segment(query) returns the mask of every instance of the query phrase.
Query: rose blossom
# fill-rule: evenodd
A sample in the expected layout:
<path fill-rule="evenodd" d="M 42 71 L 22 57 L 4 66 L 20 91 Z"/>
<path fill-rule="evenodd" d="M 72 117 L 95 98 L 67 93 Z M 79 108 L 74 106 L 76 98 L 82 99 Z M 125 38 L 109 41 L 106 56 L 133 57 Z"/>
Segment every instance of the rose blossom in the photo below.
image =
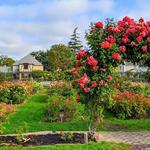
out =
<path fill-rule="evenodd" d="M 86 56 L 87 52 L 85 50 L 81 49 L 80 50 L 77 54 L 76 57 L 78 61 L 81 57 Z"/>
<path fill-rule="evenodd" d="M 119 53 L 115 52 L 112 54 L 112 58 L 113 58 L 119 61 L 121 60 L 121 55 L 120 57 Z"/>
<path fill-rule="evenodd" d="M 143 47 L 141 48 L 143 52 L 147 52 L 148 48 L 146 45 L 145 46 L 141 46 Z"/>
<path fill-rule="evenodd" d="M 75 77 L 78 73 L 78 69 L 76 68 L 74 68 L 72 72 L 74 76 L 75 74 Z"/>
<path fill-rule="evenodd" d="M 134 42 L 131 42 L 131 46 L 133 47 L 138 45 Z"/>
<path fill-rule="evenodd" d="M 91 67 L 92 65 L 93 70 L 97 70 L 98 66 L 97 67 L 98 61 L 92 56 L 88 57 L 87 58 L 87 62 Z"/>
<path fill-rule="evenodd" d="M 139 42 L 144 38 L 141 36 L 139 36 L 135 39 Z"/>
<path fill-rule="evenodd" d="M 79 95 L 76 99 L 77 102 L 80 102 L 80 97 Z"/>
<path fill-rule="evenodd" d="M 90 88 L 84 88 L 84 92 L 87 93 L 91 92 L 90 91 Z"/>
<path fill-rule="evenodd" d="M 97 87 L 97 82 L 95 80 L 90 87 L 90 88 L 94 88 Z"/>
<path fill-rule="evenodd" d="M 100 43 L 100 47 L 105 49 L 109 49 L 112 48 L 112 43 L 110 43 L 107 41 L 102 41 L 104 42 Z"/>
<path fill-rule="evenodd" d="M 112 43 L 112 44 L 116 42 L 116 39 L 111 35 L 110 35 L 105 39 L 109 42 Z"/>
<path fill-rule="evenodd" d="M 110 81 L 113 79 L 112 76 L 108 75 L 107 79 Z"/>
<path fill-rule="evenodd" d="M 119 48 L 124 54 L 126 51 L 126 47 L 124 46 L 120 46 Z"/>
<path fill-rule="evenodd" d="M 127 36 L 124 36 L 121 40 L 122 43 L 126 44 L 129 40 Z"/>
<path fill-rule="evenodd" d="M 100 22 L 95 23 L 95 25 L 96 27 L 101 29 L 102 27 L 103 29 L 103 23 L 99 21 Z"/>

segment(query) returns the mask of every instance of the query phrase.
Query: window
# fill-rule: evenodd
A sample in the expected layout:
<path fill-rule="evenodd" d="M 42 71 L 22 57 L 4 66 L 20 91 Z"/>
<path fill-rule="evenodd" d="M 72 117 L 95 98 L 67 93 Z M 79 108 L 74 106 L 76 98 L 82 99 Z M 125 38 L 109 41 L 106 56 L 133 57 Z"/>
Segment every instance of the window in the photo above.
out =
<path fill-rule="evenodd" d="M 28 69 L 28 64 L 26 62 L 24 65 L 24 69 Z"/>

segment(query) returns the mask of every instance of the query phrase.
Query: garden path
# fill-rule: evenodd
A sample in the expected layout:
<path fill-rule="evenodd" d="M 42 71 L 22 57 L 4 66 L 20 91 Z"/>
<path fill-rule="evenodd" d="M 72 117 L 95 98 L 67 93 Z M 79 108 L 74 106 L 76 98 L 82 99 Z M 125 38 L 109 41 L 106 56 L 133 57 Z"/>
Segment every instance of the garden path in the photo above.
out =
<path fill-rule="evenodd" d="M 119 142 L 128 143 L 130 146 L 131 144 L 131 149 L 134 150 L 150 150 L 150 132 L 142 131 L 144 132 L 125 132 L 119 131 L 121 132 L 98 132 L 96 133 L 96 137 L 97 141 L 107 141 L 121 143 Z"/>

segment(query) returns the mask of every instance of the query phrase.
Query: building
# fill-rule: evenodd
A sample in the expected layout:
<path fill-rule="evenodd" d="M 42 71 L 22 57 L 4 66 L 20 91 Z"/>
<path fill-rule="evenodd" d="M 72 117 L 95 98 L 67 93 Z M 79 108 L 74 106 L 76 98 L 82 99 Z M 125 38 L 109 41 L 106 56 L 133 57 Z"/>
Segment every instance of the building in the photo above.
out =
<path fill-rule="evenodd" d="M 131 72 L 144 72 L 148 71 L 148 67 L 141 67 L 137 65 L 133 65 L 132 63 L 128 62 L 126 62 L 125 65 L 120 65 L 119 69 L 120 73 Z"/>
<path fill-rule="evenodd" d="M 31 55 L 29 54 L 13 64 L 13 73 L 14 79 L 18 79 L 20 80 L 24 79 L 28 79 L 32 78 L 32 72 L 37 70 L 42 71 L 43 71 L 43 65 L 38 61 Z"/>

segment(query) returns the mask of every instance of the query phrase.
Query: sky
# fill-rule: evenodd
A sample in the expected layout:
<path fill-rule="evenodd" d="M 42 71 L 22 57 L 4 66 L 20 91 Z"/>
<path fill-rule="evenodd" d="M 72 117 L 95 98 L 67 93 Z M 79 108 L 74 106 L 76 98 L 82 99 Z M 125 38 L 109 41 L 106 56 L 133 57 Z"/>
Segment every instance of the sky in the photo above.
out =
<path fill-rule="evenodd" d="M 91 22 L 103 21 L 107 18 L 115 18 L 115 20 L 120 19 L 125 16 L 129 16 L 138 19 L 142 17 L 146 20 L 150 20 L 150 0 L 0 0 L 0 55 L 7 55 L 15 59 L 18 59 L 24 56 L 33 51 L 50 49 L 51 45 L 56 44 L 62 43 L 67 44 L 73 31 L 75 27 L 78 27 L 78 33 L 79 33 L 84 46 L 86 47 L 86 42 L 84 38 L 85 33 L 88 29 Z"/>

